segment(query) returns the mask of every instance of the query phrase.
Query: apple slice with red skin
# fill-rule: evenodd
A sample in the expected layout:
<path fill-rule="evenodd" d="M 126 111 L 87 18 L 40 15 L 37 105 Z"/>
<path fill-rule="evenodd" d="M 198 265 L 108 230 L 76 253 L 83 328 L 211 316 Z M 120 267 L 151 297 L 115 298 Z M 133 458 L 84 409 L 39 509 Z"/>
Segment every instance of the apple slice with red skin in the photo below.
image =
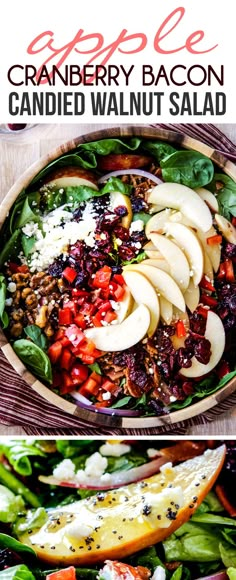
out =
<path fill-rule="evenodd" d="M 94 189 L 98 191 L 97 181 L 97 177 L 93 172 L 83 168 L 74 166 L 69 166 L 65 167 L 61 167 L 56 169 L 52 172 L 45 178 L 44 185 L 49 187 L 53 189 L 57 189 L 69 187 L 74 187 L 82 185 L 85 185 Z"/>
<path fill-rule="evenodd" d="M 105 156 L 98 157 L 98 167 L 100 170 L 113 171 L 121 169 L 136 169 L 144 167 L 150 165 L 152 161 L 151 157 L 145 155 L 133 154 L 109 154 Z"/>

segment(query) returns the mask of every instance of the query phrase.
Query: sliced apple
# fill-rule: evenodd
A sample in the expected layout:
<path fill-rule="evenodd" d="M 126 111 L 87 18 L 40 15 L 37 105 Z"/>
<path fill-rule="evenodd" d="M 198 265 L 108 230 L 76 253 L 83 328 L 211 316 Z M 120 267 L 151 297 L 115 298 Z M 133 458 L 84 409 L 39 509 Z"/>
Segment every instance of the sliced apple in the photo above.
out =
<path fill-rule="evenodd" d="M 122 226 L 128 229 L 130 226 L 132 219 L 132 214 L 133 216 L 132 209 L 131 201 L 129 197 L 130 196 L 125 195 L 120 192 L 111 192 L 110 195 L 110 204 L 109 204 L 112 211 L 114 211 L 117 207 L 122 206 L 126 208 L 127 212 L 127 214 L 121 219 Z"/>
<path fill-rule="evenodd" d="M 153 188 L 148 199 L 148 202 L 167 206 L 168 207 L 180 210 L 188 218 L 198 227 L 205 231 L 209 230 L 212 224 L 212 216 L 210 210 L 206 204 L 195 191 L 190 188 L 180 184 L 174 183 L 163 183 Z"/>
<path fill-rule="evenodd" d="M 222 216 L 216 213 L 215 218 L 216 222 L 219 229 L 222 233 L 224 237 L 229 243 L 236 244 L 236 229 L 231 222 Z"/>
<path fill-rule="evenodd" d="M 127 289 L 126 287 L 124 296 L 123 296 L 121 301 L 115 304 L 119 307 L 116 311 L 118 324 L 119 324 L 132 312 L 133 304 L 133 298 L 128 288 Z"/>
<path fill-rule="evenodd" d="M 169 325 L 171 322 L 173 318 L 173 305 L 162 295 L 159 296 L 160 310 L 160 315 L 163 322 Z"/>
<path fill-rule="evenodd" d="M 154 334 L 159 322 L 160 314 L 159 300 L 153 286 L 145 276 L 141 273 L 137 272 L 134 270 L 127 270 L 123 271 L 123 275 L 125 282 L 131 293 L 135 301 L 138 305 L 143 304 L 147 306 L 149 310 L 150 314 L 150 324 L 147 332 L 149 337 Z"/>
<path fill-rule="evenodd" d="M 190 267 L 193 273 L 193 280 L 195 285 L 199 284 L 202 278 L 203 274 L 203 253 L 201 245 L 195 233 L 189 228 L 179 223 L 168 223 L 166 230 L 168 234 L 172 236 L 177 243 L 185 253 L 187 257 Z"/>
<path fill-rule="evenodd" d="M 163 257 L 159 251 L 157 249 L 152 243 L 153 242 L 149 241 L 143 247 L 143 249 L 147 255 L 149 259 L 163 259 Z"/>
<path fill-rule="evenodd" d="M 199 286 L 195 286 L 195 285 L 192 279 L 190 279 L 190 282 L 188 287 L 184 294 L 184 298 L 187 306 L 191 312 L 194 312 L 199 304 L 200 294 Z"/>
<path fill-rule="evenodd" d="M 154 244 L 168 262 L 170 267 L 170 271 L 171 275 L 178 285 L 182 291 L 186 290 L 189 284 L 190 273 L 189 266 L 187 259 L 185 255 L 181 249 L 173 242 L 163 235 L 155 232 L 151 232 L 150 235 L 151 242 Z"/>
<path fill-rule="evenodd" d="M 155 204 L 150 204 L 149 207 L 149 212 L 151 215 L 159 212 L 165 210 L 165 206 L 163 206 Z"/>
<path fill-rule="evenodd" d="M 215 213 L 219 211 L 219 208 L 217 199 L 215 195 L 211 192 L 205 188 L 201 187 L 197 188 L 195 190 L 204 202 L 207 204 L 211 211 Z"/>
<path fill-rule="evenodd" d="M 147 223 L 146 225 L 145 232 L 147 238 L 150 239 L 150 236 L 151 232 L 155 232 L 162 233 L 165 231 L 165 226 L 171 214 L 171 209 L 167 208 L 162 211 L 153 215 Z"/>
<path fill-rule="evenodd" d="M 98 191 L 97 181 L 96 177 L 93 172 L 86 169 L 74 166 L 69 166 L 67 167 L 62 167 L 55 170 L 46 177 L 44 184 L 45 185 L 55 189 L 64 188 L 72 186 L 76 186 L 85 185 L 90 187 Z"/>
<path fill-rule="evenodd" d="M 183 295 L 180 289 L 176 283 L 169 274 L 160 269 L 155 267 L 142 264 L 132 264 L 124 267 L 124 271 L 129 269 L 138 271 L 145 275 L 154 287 L 158 293 L 162 295 L 170 302 L 180 309 L 180 310 L 185 311 L 185 303 Z"/>
<path fill-rule="evenodd" d="M 141 262 L 143 265 L 147 265 L 155 267 L 160 269 L 168 273 L 170 273 L 170 267 L 166 259 L 160 256 L 161 257 L 159 257 L 155 259 L 148 258 L 144 260 Z M 158 251 L 157 252 L 158 254 Z"/>
<path fill-rule="evenodd" d="M 214 275 L 213 268 L 211 261 L 207 253 L 203 247 L 202 245 L 203 251 L 204 261 L 203 272 L 206 277 L 213 283 L 214 279 Z"/>
<path fill-rule="evenodd" d="M 107 352 L 112 351 L 112 352 L 125 350 L 137 343 L 146 335 L 150 325 L 150 318 L 151 320 L 149 309 L 144 304 L 140 304 L 121 324 L 116 324 L 100 327 L 89 328 L 83 331 L 86 337 L 94 342 L 97 349 Z"/>
<path fill-rule="evenodd" d="M 52 568 L 73 565 L 77 566 L 90 565 L 109 559 L 121 560 L 138 551 L 162 541 L 190 519 L 193 514 L 200 505 L 214 484 L 223 466 L 225 458 L 226 448 L 222 445 L 213 450 L 208 450 L 202 455 L 197 456 L 144 480 L 143 484 L 135 483 L 102 493 L 102 498 L 95 496 L 48 510 L 46 520 L 41 527 L 34 527 L 31 533 L 25 532 L 18 534 L 18 538 L 23 544 L 32 547 L 39 559 L 50 564 Z M 32 510 L 26 514 L 26 521 L 31 521 L 33 514 Z"/>
<path fill-rule="evenodd" d="M 212 245 L 207 244 L 207 238 L 217 235 L 217 233 L 216 229 L 212 226 L 207 232 L 203 232 L 202 230 L 198 229 L 197 231 L 197 235 L 203 246 L 203 247 L 207 254 L 212 264 L 215 273 L 216 272 L 217 272 L 219 267 L 221 256 L 221 247 L 220 243 Z"/>
<path fill-rule="evenodd" d="M 194 357 L 192 359 L 192 366 L 188 368 L 181 368 L 181 374 L 186 377 L 191 378 L 199 377 L 205 375 L 214 369 L 220 360 L 223 354 L 225 346 L 225 333 L 223 325 L 221 320 L 217 314 L 211 311 L 208 311 L 207 321 L 205 334 L 205 338 L 209 340 L 211 344 L 211 356 L 208 364 L 205 365 L 201 363 Z"/>

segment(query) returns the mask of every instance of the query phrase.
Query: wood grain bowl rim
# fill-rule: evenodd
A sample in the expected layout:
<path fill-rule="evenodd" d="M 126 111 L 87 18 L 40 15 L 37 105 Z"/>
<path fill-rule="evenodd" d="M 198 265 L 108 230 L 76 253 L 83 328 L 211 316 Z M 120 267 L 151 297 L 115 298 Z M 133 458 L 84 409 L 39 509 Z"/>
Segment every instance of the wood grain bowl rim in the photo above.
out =
<path fill-rule="evenodd" d="M 210 409 L 221 402 L 236 390 L 236 378 L 231 379 L 226 385 L 213 394 L 187 407 L 159 417 L 131 417 L 116 415 L 114 409 L 114 414 L 110 415 L 85 409 L 68 401 L 56 394 L 37 379 L 26 368 L 22 362 L 17 356 L 4 333 L 0 328 L 0 346 L 4 354 L 11 365 L 33 390 L 43 397 L 51 404 L 73 416 L 77 417 L 87 424 L 101 425 L 105 427 L 124 428 L 145 428 L 167 426 L 192 418 Z M 15 182 L 0 205 L 0 228 L 1 228 L 12 206 L 22 189 L 28 186 L 34 177 L 48 164 L 62 155 L 76 148 L 79 144 L 106 138 L 133 137 L 134 136 L 161 140 L 181 146 L 186 149 L 199 151 L 210 159 L 229 176 L 236 181 L 236 166 L 219 152 L 195 139 L 175 131 L 149 127 L 145 125 L 124 125 L 119 127 L 113 127 L 87 133 L 74 139 L 70 140 L 56 148 L 32 164 Z"/>

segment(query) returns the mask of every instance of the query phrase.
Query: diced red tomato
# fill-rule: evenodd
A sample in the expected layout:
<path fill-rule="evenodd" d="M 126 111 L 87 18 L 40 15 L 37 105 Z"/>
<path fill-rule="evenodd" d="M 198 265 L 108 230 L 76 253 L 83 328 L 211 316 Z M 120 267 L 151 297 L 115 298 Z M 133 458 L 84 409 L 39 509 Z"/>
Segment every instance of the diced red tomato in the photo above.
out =
<path fill-rule="evenodd" d="M 186 336 L 186 329 L 183 321 L 182 320 L 178 320 L 176 324 L 176 333 L 178 338 L 181 338 Z"/>
<path fill-rule="evenodd" d="M 225 265 L 225 264 L 226 263 L 222 262 L 219 267 L 219 271 L 217 277 L 219 279 L 224 279 L 226 274 Z"/>
<path fill-rule="evenodd" d="M 23 273 L 28 273 L 29 271 L 29 269 L 27 265 L 25 264 L 23 264 L 18 267 L 18 272 Z"/>
<path fill-rule="evenodd" d="M 69 371 L 72 366 L 74 359 L 73 355 L 72 354 L 68 348 L 64 348 L 60 359 L 60 364 L 61 368 Z"/>
<path fill-rule="evenodd" d="M 207 290 L 208 290 L 212 292 L 215 292 L 215 289 L 211 282 L 208 280 L 207 280 L 206 276 L 203 276 L 202 280 L 201 278 L 200 287 Z"/>
<path fill-rule="evenodd" d="M 72 324 L 66 329 L 65 334 L 65 335 L 70 341 L 74 347 L 78 347 L 80 345 L 86 340 L 84 335 L 82 331 L 77 325 L 73 324 Z"/>
<path fill-rule="evenodd" d="M 114 299 L 118 301 L 121 300 L 124 295 L 125 291 L 125 289 L 121 286 L 115 282 L 111 281 L 109 285 L 110 294 Z"/>
<path fill-rule="evenodd" d="M 92 395 L 96 397 L 98 393 L 100 388 L 97 382 L 93 379 L 89 377 L 83 384 L 80 388 L 79 391 L 79 393 L 85 396 L 90 396 Z"/>
<path fill-rule="evenodd" d="M 92 281 L 92 285 L 96 288 L 100 288 L 104 289 L 108 287 L 111 277 L 112 273 L 112 269 L 108 266 L 105 265 L 100 269 L 96 272 L 95 276 Z"/>
<path fill-rule="evenodd" d="M 214 235 L 207 238 L 207 244 L 211 246 L 213 245 L 220 244 L 222 241 L 222 236 L 220 235 Z"/>
<path fill-rule="evenodd" d="M 96 357 L 90 355 L 79 353 L 77 353 L 77 357 L 78 355 L 79 357 L 82 361 L 83 362 L 86 364 L 91 365 L 89 364 L 94 364 L 96 360 Z"/>
<path fill-rule="evenodd" d="M 111 403 L 110 400 L 103 400 L 99 402 L 97 402 L 95 403 L 95 407 L 100 408 L 109 407 Z"/>
<path fill-rule="evenodd" d="M 213 298 L 213 297 L 206 294 L 202 294 L 201 298 L 201 302 L 205 305 L 206 305 L 212 308 L 216 307 L 218 304 L 218 303 L 217 299 Z"/>
<path fill-rule="evenodd" d="M 102 381 L 102 376 L 97 373 L 94 371 L 93 371 L 90 376 L 90 378 L 96 381 L 99 386 L 101 385 Z"/>
<path fill-rule="evenodd" d="M 78 309 L 77 303 L 73 300 L 72 300 L 65 302 L 64 306 L 65 308 L 69 308 L 72 312 L 73 313 L 73 317 L 77 315 Z"/>
<path fill-rule="evenodd" d="M 70 267 L 66 267 L 62 273 L 62 276 L 67 280 L 69 284 L 72 284 L 77 276 L 77 273 L 75 269 Z"/>
<path fill-rule="evenodd" d="M 83 343 L 80 346 L 80 351 L 81 353 L 89 355 L 94 356 L 94 352 L 96 349 L 94 342 L 88 339 L 85 339 Z"/>
<path fill-rule="evenodd" d="M 198 306 L 197 311 L 202 317 L 207 318 L 208 314 L 208 309 L 207 309 L 202 306 Z"/>
<path fill-rule="evenodd" d="M 60 310 L 59 311 L 59 324 L 62 325 L 70 325 L 72 322 L 73 318 L 73 314 L 70 308 L 69 308 L 66 307 Z"/>
<path fill-rule="evenodd" d="M 17 273 L 19 272 L 18 268 L 19 270 L 19 265 L 13 262 L 9 262 L 8 265 L 9 268 L 12 273 Z"/>
<path fill-rule="evenodd" d="M 95 327 L 101 327 L 102 325 L 102 320 L 105 318 L 102 316 L 102 312 L 97 312 L 95 316 L 92 317 L 92 322 Z"/>
<path fill-rule="evenodd" d="M 101 304 L 98 306 L 98 310 L 102 312 L 106 312 L 111 309 L 111 304 L 109 300 L 105 301 L 101 301 Z"/>
<path fill-rule="evenodd" d="M 78 313 L 74 319 L 74 321 L 78 327 L 84 330 L 85 329 L 86 329 L 87 324 L 86 322 L 85 315 L 81 313 Z"/>
<path fill-rule="evenodd" d="M 90 295 L 89 294 L 87 291 L 74 288 L 72 290 L 72 297 L 75 298 L 79 298 L 83 297 L 86 298 Z"/>
<path fill-rule="evenodd" d="M 113 321 L 117 319 L 117 315 L 115 311 L 113 311 L 111 310 L 107 312 L 104 318 L 104 321 L 108 323 L 109 324 Z"/>
<path fill-rule="evenodd" d="M 228 259 L 225 260 L 225 264 L 226 280 L 229 282 L 235 282 L 235 280 L 233 264 L 232 260 Z"/>
<path fill-rule="evenodd" d="M 68 372 L 64 370 L 62 373 L 62 385 L 60 388 L 60 393 L 62 394 L 66 394 L 72 392 L 75 388 L 75 386 L 73 380 L 71 376 Z"/>
<path fill-rule="evenodd" d="M 46 580 L 76 580 L 76 571 L 74 567 L 73 566 L 69 566 L 71 567 L 67 568 L 54 572 L 51 573 L 46 576 Z"/>
<path fill-rule="evenodd" d="M 50 360 L 52 364 L 56 364 L 60 357 L 62 352 L 62 346 L 61 342 L 57 341 L 56 341 L 49 347 L 48 351 L 48 355 Z"/>
<path fill-rule="evenodd" d="M 56 332 L 54 336 L 54 340 L 57 341 L 61 341 L 65 335 L 64 329 L 60 328 L 56 331 Z"/>
<path fill-rule="evenodd" d="M 113 382 L 108 379 L 104 379 L 106 380 L 102 383 L 102 389 L 109 392 L 113 394 L 117 391 L 117 385 Z"/>
<path fill-rule="evenodd" d="M 120 274 L 116 274 L 113 276 L 113 280 L 117 283 L 122 286 L 125 285 L 125 281 L 122 275 Z"/>
<path fill-rule="evenodd" d="M 87 367 L 83 365 L 78 363 L 74 363 L 70 373 L 74 383 L 74 385 L 79 385 L 86 381 L 88 377 L 88 369 Z"/>
<path fill-rule="evenodd" d="M 101 572 L 101 576 L 103 577 L 103 570 L 104 572 L 104 577 L 109 577 L 115 580 L 127 579 L 132 580 L 148 580 L 150 577 L 150 571 L 146 567 L 140 566 L 134 567 L 122 562 L 114 561 L 107 560 L 104 567 Z M 99 406 L 101 405 L 96 405 Z"/>
<path fill-rule="evenodd" d="M 84 315 L 85 316 L 91 316 L 96 313 L 96 308 L 94 304 L 86 302 L 81 306 L 80 311 L 80 313 Z"/>
<path fill-rule="evenodd" d="M 60 341 L 61 344 L 63 348 L 71 346 L 71 342 L 65 335 Z"/>

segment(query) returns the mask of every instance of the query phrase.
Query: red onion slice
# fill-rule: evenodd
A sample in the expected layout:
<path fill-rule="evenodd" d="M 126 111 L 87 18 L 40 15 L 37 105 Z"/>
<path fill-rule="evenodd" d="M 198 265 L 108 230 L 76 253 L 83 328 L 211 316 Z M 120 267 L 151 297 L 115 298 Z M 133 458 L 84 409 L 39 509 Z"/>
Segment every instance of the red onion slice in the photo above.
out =
<path fill-rule="evenodd" d="M 151 173 L 144 170 L 134 169 L 127 169 L 125 170 L 117 170 L 109 173 L 104 176 L 103 176 L 98 180 L 98 184 L 101 184 L 111 177 L 113 177 L 123 175 L 138 175 L 146 178 L 147 179 L 151 180 L 158 185 L 164 182 L 162 180 Z"/>
<path fill-rule="evenodd" d="M 141 416 L 142 412 L 141 410 L 123 409 L 117 409 L 110 407 L 111 408 L 103 407 L 97 407 L 88 399 L 75 391 L 74 391 L 69 394 L 75 399 L 77 405 L 81 407 L 82 408 L 86 409 L 88 408 L 96 413 L 103 413 L 108 415 L 117 416 L 115 415 L 124 416 L 130 416 L 128 417 L 137 416 Z"/>
<path fill-rule="evenodd" d="M 228 576 L 225 570 L 223 570 L 204 577 L 200 577 L 196 580 L 229 580 L 228 577 Z"/>
<path fill-rule="evenodd" d="M 74 481 L 60 481 L 53 476 L 39 476 L 39 480 L 43 483 L 65 487 L 76 488 L 76 489 L 107 490 L 121 487 L 150 477 L 158 472 L 161 466 L 165 464 L 168 460 L 164 457 L 158 457 L 157 459 L 126 471 L 117 472 L 110 474 L 109 482 L 104 482 L 99 478 L 89 478 L 89 482 L 84 482 L 82 483 Z"/>

